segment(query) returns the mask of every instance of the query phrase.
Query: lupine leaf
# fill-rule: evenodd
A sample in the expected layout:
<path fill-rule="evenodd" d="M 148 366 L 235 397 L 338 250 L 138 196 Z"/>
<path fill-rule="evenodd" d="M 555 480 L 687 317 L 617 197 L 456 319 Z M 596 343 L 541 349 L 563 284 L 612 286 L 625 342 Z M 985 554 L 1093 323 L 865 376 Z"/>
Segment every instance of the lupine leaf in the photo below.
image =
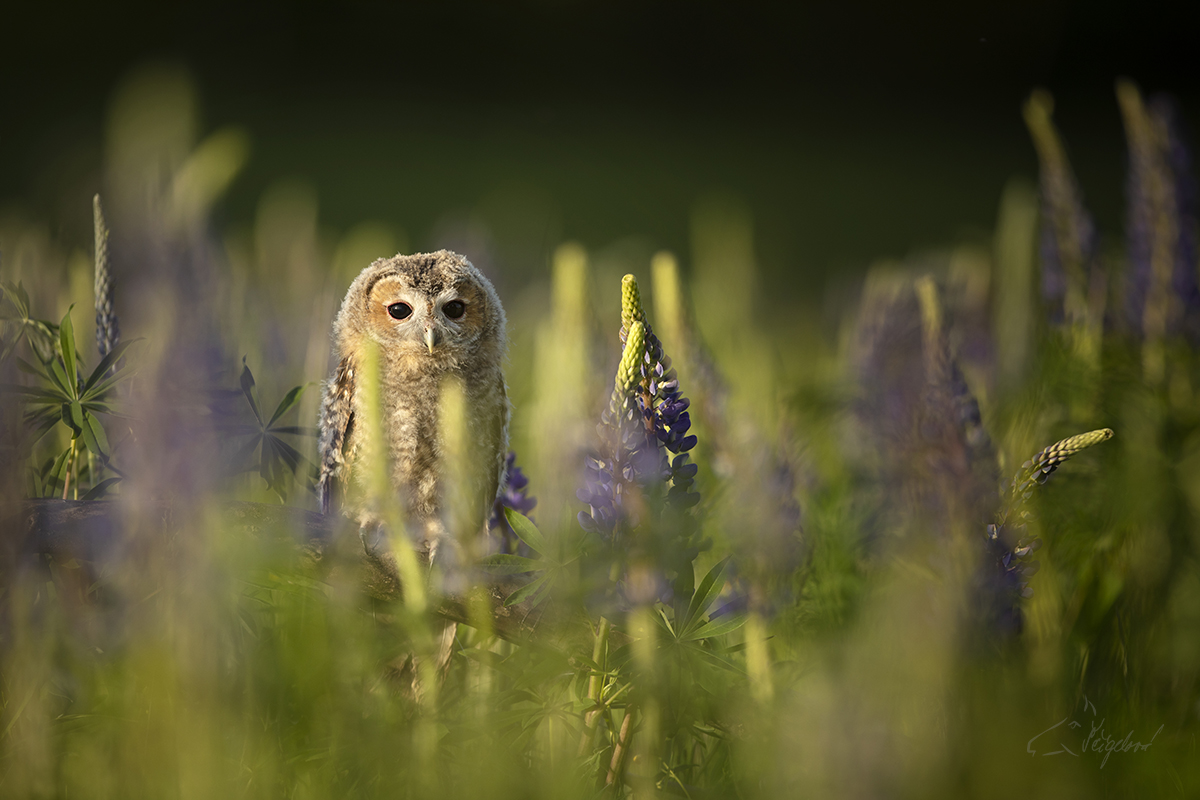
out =
<path fill-rule="evenodd" d="M 495 574 L 514 574 L 537 571 L 546 569 L 547 564 L 543 561 L 510 554 L 493 554 L 481 560 L 480 565 L 489 572 Z"/>
<path fill-rule="evenodd" d="M 76 381 L 77 369 L 73 328 L 70 315 L 73 308 L 73 304 L 64 316 L 60 326 L 60 342 L 61 352 L 69 387 L 70 394 L 73 399 L 77 396 L 77 385 Z"/>
<path fill-rule="evenodd" d="M 42 368 L 33 365 L 19 357 L 15 359 L 19 370 L 28 374 L 46 379 L 50 379 L 48 375 Z"/>
<path fill-rule="evenodd" d="M 104 376 L 129 347 L 142 339 L 132 339 L 120 343 L 102 359 L 85 382 L 83 388 L 83 393 L 86 397 L 89 392 Z"/>
<path fill-rule="evenodd" d="M 240 377 L 239 381 L 243 394 L 246 398 L 257 421 L 261 425 L 263 421 L 258 404 L 255 398 L 256 392 L 255 390 L 256 386 L 253 376 L 249 368 L 246 364 L 246 358 L 243 356 L 243 371 Z"/>
<path fill-rule="evenodd" d="M 705 623 L 685 634 L 681 638 L 685 640 L 698 640 L 713 637 L 734 631 L 743 626 L 749 618 L 744 614 L 727 615 Z"/>
<path fill-rule="evenodd" d="M 548 589 L 548 583 L 551 573 L 547 571 L 529 583 L 513 592 L 505 601 L 505 606 L 511 606 L 519 603 L 526 598 L 534 594 L 544 587 Z"/>
<path fill-rule="evenodd" d="M 81 435 L 88 450 L 97 456 L 102 457 L 105 455 L 91 427 L 88 423 L 88 420 L 92 419 L 89 414 L 82 422 L 79 433 Z"/>
<path fill-rule="evenodd" d="M 31 399 L 26 400 L 27 403 L 49 402 L 57 404 L 62 402 L 63 398 L 57 393 L 38 387 L 30 387 L 13 384 L 0 385 L 0 392 L 25 395 Z"/>
<path fill-rule="evenodd" d="M 541 533 L 530 519 L 512 509 L 505 506 L 504 513 L 509 524 L 518 537 L 533 549 L 543 556 L 549 557 L 549 546 Z"/>
<path fill-rule="evenodd" d="M 88 396 L 89 399 L 103 399 L 108 392 L 119 382 L 129 376 L 132 372 L 131 368 L 127 366 L 119 368 L 91 390 Z"/>
<path fill-rule="evenodd" d="M 120 477 L 110 477 L 91 488 L 82 499 L 86 501 L 98 500 L 104 497 L 110 488 L 122 480 Z"/>
<path fill-rule="evenodd" d="M 84 420 L 83 430 L 86 444 L 93 453 L 103 458 L 108 458 L 109 444 L 103 427 L 99 420 L 93 415 L 85 412 L 83 416 Z"/>
<path fill-rule="evenodd" d="M 305 460 L 298 450 L 277 437 L 273 436 L 265 437 L 270 440 L 278 455 L 289 467 L 293 472 L 297 469 L 300 463 Z"/>
<path fill-rule="evenodd" d="M 66 373 L 62 364 L 59 360 L 55 359 L 50 362 L 50 375 L 55 386 L 61 390 L 65 399 L 75 399 L 76 395 L 71 386 Z"/>
<path fill-rule="evenodd" d="M 720 580 L 731 558 L 726 557 L 711 568 L 702 580 L 693 597 L 688 609 L 687 618 L 682 627 L 684 635 L 698 624 L 704 612 L 716 598 L 724 586 L 724 581 Z"/>
<path fill-rule="evenodd" d="M 319 432 L 318 428 L 306 426 L 279 426 L 279 427 L 270 427 L 271 433 L 284 434 L 300 435 L 307 436 L 316 436 Z"/>
<path fill-rule="evenodd" d="M 69 424 L 76 433 L 76 437 L 83 430 L 84 424 L 84 418 L 82 405 L 76 400 L 68 404 L 70 419 Z"/>
<path fill-rule="evenodd" d="M 308 384 L 293 387 L 284 397 L 279 404 L 267 425 L 269 429 L 276 421 L 299 401 L 300 397 Z"/>
<path fill-rule="evenodd" d="M 63 481 L 63 475 L 71 450 L 69 446 L 57 457 L 51 469 L 50 477 L 52 485 Z"/>

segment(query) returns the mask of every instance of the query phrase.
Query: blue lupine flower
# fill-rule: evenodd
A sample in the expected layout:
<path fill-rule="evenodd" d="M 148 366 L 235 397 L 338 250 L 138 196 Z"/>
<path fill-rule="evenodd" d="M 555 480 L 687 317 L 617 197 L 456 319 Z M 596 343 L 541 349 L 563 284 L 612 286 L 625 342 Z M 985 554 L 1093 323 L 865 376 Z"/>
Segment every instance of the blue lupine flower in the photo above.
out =
<path fill-rule="evenodd" d="M 1130 266 L 1125 311 L 1131 328 L 1144 337 L 1154 338 L 1168 334 L 1186 334 L 1194 341 L 1200 341 L 1200 291 L 1196 271 L 1196 187 L 1191 172 L 1191 157 L 1184 140 L 1177 108 L 1171 98 L 1159 94 L 1144 106 L 1136 87 L 1124 82 L 1119 89 L 1129 143 L 1129 170 L 1127 182 L 1127 246 Z"/>
<path fill-rule="evenodd" d="M 515 463 L 516 457 L 515 452 L 509 452 L 506 459 L 506 480 L 494 505 L 488 524 L 489 532 L 494 536 L 499 536 L 499 552 L 516 554 L 523 545 L 507 521 L 503 509 L 510 508 L 526 516 L 531 516 L 531 512 L 537 504 L 536 498 L 525 495 L 529 480 Z"/>

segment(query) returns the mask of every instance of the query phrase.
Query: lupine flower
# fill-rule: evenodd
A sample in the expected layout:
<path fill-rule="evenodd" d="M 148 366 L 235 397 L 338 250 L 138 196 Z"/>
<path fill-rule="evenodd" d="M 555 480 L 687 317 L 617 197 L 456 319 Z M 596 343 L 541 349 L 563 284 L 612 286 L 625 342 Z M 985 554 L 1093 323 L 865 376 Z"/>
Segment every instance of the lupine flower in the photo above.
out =
<path fill-rule="evenodd" d="M 1158 342 L 1164 335 L 1185 333 L 1195 341 L 1200 339 L 1200 287 L 1197 283 L 1195 185 L 1191 173 L 1191 158 L 1181 133 L 1178 111 L 1170 98 L 1159 95 L 1145 105 L 1136 86 L 1122 81 L 1117 89 L 1129 144 L 1129 171 L 1127 183 L 1127 244 L 1130 264 L 1126 312 L 1132 327 L 1148 342 Z"/>
<path fill-rule="evenodd" d="M 1089 319 L 1089 296 L 1091 284 L 1100 276 L 1095 224 L 1082 202 L 1081 195 L 1060 137 L 1052 121 L 1053 98 L 1042 89 L 1034 92 L 1025 106 L 1024 115 L 1038 154 L 1040 170 L 1042 292 L 1053 320 L 1071 325 L 1087 323 Z"/>
<path fill-rule="evenodd" d="M 535 498 L 526 495 L 529 479 L 515 463 L 516 453 L 510 451 L 506 459 L 506 479 L 493 507 L 488 523 L 489 532 L 499 537 L 500 552 L 515 554 L 522 543 L 511 528 L 504 513 L 504 508 L 510 508 L 528 517 L 538 502 Z"/>
<path fill-rule="evenodd" d="M 675 596 L 689 596 L 692 589 L 690 564 L 703 548 L 695 519 L 686 511 L 701 499 L 691 489 L 698 468 L 688 462 L 688 452 L 696 445 L 696 437 L 689 433 L 688 401 L 680 393 L 677 375 L 643 312 L 635 278 L 626 275 L 622 284 L 622 326 L 620 334 L 624 347 L 611 399 L 598 429 L 602 442 L 601 455 L 588 456 L 585 486 L 576 494 L 589 508 L 577 516 L 583 530 L 598 534 L 611 544 L 621 543 L 621 558 L 627 561 L 623 577 L 615 588 L 618 605 L 640 605 L 654 599 L 669 604 Z"/>
<path fill-rule="evenodd" d="M 109 262 L 108 244 L 109 240 L 109 230 L 105 220 L 99 195 L 94 196 L 95 274 L 95 316 L 97 349 L 101 358 L 105 356 L 119 343 L 120 337 L 118 323 L 113 306 L 113 282 Z"/>
<path fill-rule="evenodd" d="M 627 274 L 622 280 L 622 341 L 626 341 L 630 327 L 635 323 L 643 325 L 645 342 L 643 356 L 640 366 L 640 382 L 639 407 L 653 433 L 672 456 L 667 468 L 668 478 L 671 484 L 668 494 L 668 502 L 679 508 L 689 508 L 699 501 L 699 495 L 690 491 L 698 466 L 688 463 L 688 452 L 697 444 L 697 437 L 688 433 L 690 427 L 689 400 L 682 396 L 676 373 L 658 338 L 650 327 L 641 306 L 640 294 L 635 277 Z"/>
<path fill-rule="evenodd" d="M 656 441 L 648 435 L 635 394 L 640 383 L 645 337 L 644 325 L 635 321 L 625 333 L 625 346 L 608 408 L 603 413 L 599 430 L 604 454 L 587 456 L 585 486 L 577 492 L 578 498 L 589 506 L 589 512 L 579 512 L 578 519 L 584 530 L 610 538 L 626 527 L 636 527 L 641 520 L 636 509 L 627 507 L 631 499 L 631 491 L 661 477 L 661 460 Z"/>
<path fill-rule="evenodd" d="M 1063 463 L 1078 452 L 1112 438 L 1114 431 L 1104 428 L 1064 439 L 1045 448 L 1022 465 L 1022 469 L 1013 479 L 1009 495 L 995 522 L 987 527 L 988 552 L 995 568 L 992 574 L 995 583 L 985 587 L 993 602 L 993 615 L 1002 628 L 1015 632 L 1019 630 L 1021 624 L 1019 598 L 1029 598 L 1034 594 L 1028 580 L 1040 569 L 1040 563 L 1029 559 L 1042 545 L 1042 540 L 1028 535 L 1027 528 L 1031 515 L 1028 504 L 1036 485 L 1044 484 L 1051 474 Z"/>
<path fill-rule="evenodd" d="M 857 404 L 864 452 L 885 495 L 880 505 L 881 522 L 892 525 L 894 513 L 882 509 L 911 508 L 924 529 L 949 537 L 954 521 L 983 525 L 995 515 L 997 475 L 990 439 L 982 426 L 978 406 L 950 350 L 939 289 L 930 277 L 898 282 L 887 278 L 869 281 L 861 312 L 862 327 L 861 398 Z"/>

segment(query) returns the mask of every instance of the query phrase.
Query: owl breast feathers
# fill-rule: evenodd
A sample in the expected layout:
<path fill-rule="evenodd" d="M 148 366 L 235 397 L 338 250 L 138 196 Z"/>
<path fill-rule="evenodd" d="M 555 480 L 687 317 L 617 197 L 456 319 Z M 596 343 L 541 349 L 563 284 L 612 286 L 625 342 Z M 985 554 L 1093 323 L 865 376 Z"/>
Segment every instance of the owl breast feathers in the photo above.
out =
<path fill-rule="evenodd" d="M 382 437 L 391 484 L 402 504 L 410 534 L 428 544 L 447 533 L 448 466 L 445 462 L 441 414 L 444 386 L 457 381 L 465 401 L 465 466 L 454 473 L 464 484 L 454 494 L 469 503 L 469 517 L 456 512 L 455 520 L 469 519 L 473 530 L 449 533 L 468 535 L 482 531 L 503 481 L 510 414 L 502 368 L 505 345 L 505 314 L 492 284 L 460 254 L 442 251 L 376 260 L 352 282 L 333 326 L 333 346 L 338 359 L 333 374 L 325 385 L 320 420 L 318 493 L 322 512 L 329 512 L 332 493 L 345 494 L 345 511 L 359 515 L 365 470 L 353 468 L 368 434 Z M 377 348 L 380 381 L 382 429 L 373 435 L 364 415 L 360 370 L 369 348 Z"/>

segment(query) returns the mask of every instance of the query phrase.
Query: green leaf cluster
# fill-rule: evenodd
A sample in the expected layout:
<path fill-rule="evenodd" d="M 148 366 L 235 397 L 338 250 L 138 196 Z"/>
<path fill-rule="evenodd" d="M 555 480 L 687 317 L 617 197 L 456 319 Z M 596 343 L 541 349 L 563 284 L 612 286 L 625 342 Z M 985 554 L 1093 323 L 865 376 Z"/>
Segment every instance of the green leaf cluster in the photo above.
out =
<path fill-rule="evenodd" d="M 5 348 L 5 356 L 11 355 L 20 337 L 25 337 L 34 356 L 32 362 L 14 355 L 18 369 L 36 379 L 37 385 L 6 384 L 0 387 L 4 392 L 19 396 L 26 407 L 26 421 L 31 429 L 34 445 L 61 422 L 69 434 L 69 444 L 44 468 L 34 472 L 34 493 L 40 496 L 62 485 L 65 499 L 73 477 L 77 496 L 80 473 L 80 443 L 92 457 L 110 468 L 111 448 L 105 428 L 98 415 L 117 416 L 117 388 L 131 373 L 131 369 L 121 358 L 137 339 L 119 343 L 84 377 L 85 369 L 77 350 L 70 309 L 53 329 L 48 323 L 30 318 L 28 296 L 20 285 L 6 285 L 5 296 L 18 312 L 11 320 L 18 328 L 18 338 Z M 92 475 L 92 488 L 83 499 L 97 498 L 120 478 L 96 480 L 97 475 Z M 57 336 L 47 339 L 53 331 Z"/>

